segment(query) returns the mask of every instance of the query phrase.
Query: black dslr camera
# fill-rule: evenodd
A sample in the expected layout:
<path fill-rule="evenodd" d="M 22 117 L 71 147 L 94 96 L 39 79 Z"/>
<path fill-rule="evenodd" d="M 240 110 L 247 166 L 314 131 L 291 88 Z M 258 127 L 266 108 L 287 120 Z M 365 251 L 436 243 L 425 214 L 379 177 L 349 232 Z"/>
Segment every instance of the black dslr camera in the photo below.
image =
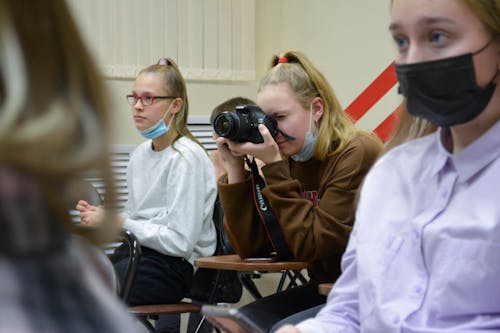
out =
<path fill-rule="evenodd" d="M 264 124 L 274 138 L 277 133 L 277 124 L 275 119 L 265 114 L 258 106 L 247 105 L 236 106 L 236 112 L 224 112 L 216 116 L 213 125 L 215 131 L 219 136 L 224 137 L 237 142 L 242 142 L 263 143 L 264 141 L 258 129 L 258 124 Z"/>

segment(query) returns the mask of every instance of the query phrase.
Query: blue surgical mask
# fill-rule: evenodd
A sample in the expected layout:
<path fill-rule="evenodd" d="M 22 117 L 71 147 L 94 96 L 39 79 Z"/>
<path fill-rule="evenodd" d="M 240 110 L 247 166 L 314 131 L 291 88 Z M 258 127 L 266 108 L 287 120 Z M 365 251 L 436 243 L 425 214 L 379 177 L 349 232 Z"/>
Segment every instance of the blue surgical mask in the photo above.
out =
<path fill-rule="evenodd" d="M 311 159 L 313 155 L 314 151 L 314 149 L 317 139 L 319 130 L 317 130 L 315 132 L 313 136 L 312 131 L 312 107 L 311 105 L 310 116 L 310 124 L 308 132 L 306 132 L 304 143 L 302 148 L 300 152 L 296 154 L 291 156 L 291 157 L 294 161 L 301 162 L 307 161 Z"/>
<path fill-rule="evenodd" d="M 156 124 L 149 128 L 145 130 L 140 130 L 139 133 L 144 137 L 148 139 L 154 139 L 159 137 L 163 135 L 168 132 L 170 123 L 173 118 L 173 116 L 168 125 L 166 125 L 164 120 L 165 120 L 166 115 L 169 113 L 170 109 L 165 112 L 165 114 Z"/>

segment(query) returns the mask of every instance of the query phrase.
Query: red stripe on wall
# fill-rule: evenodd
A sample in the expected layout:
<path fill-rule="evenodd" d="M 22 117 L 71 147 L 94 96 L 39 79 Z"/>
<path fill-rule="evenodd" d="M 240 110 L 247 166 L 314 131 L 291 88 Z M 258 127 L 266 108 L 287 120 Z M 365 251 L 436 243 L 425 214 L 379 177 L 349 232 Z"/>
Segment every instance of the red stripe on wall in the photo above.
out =
<path fill-rule="evenodd" d="M 391 113 L 387 118 L 374 129 L 374 133 L 385 143 L 386 142 L 390 139 L 393 133 L 396 128 L 399 118 L 399 112 L 400 108 L 399 107 Z"/>
<path fill-rule="evenodd" d="M 355 122 L 361 118 L 375 104 L 397 83 L 397 79 L 395 73 L 394 63 L 391 63 L 358 97 L 344 110 Z"/>

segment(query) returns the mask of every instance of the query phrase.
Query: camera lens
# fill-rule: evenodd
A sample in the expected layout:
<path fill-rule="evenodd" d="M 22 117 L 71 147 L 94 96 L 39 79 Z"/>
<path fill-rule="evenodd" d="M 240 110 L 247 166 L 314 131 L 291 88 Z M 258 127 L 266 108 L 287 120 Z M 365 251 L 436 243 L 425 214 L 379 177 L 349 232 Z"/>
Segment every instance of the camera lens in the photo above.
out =
<path fill-rule="evenodd" d="M 218 123 L 217 122 L 217 127 L 219 132 L 225 133 L 229 130 L 230 126 L 230 122 L 228 118 L 222 117 Z"/>
<path fill-rule="evenodd" d="M 220 136 L 223 137 L 230 137 L 232 132 L 234 132 L 235 128 L 235 125 L 234 114 L 226 112 L 219 114 L 214 120 L 214 124 L 213 124 L 215 132 Z"/>

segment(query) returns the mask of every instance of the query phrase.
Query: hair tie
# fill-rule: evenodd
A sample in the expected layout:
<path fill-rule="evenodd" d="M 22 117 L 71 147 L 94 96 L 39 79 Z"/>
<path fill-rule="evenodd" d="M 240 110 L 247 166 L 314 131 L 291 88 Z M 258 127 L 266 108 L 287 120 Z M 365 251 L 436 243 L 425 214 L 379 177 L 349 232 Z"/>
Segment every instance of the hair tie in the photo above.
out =
<path fill-rule="evenodd" d="M 165 65 L 165 66 L 169 65 L 169 62 L 167 58 L 161 58 L 160 60 L 159 58 L 158 64 L 161 65 Z"/>
<path fill-rule="evenodd" d="M 285 57 L 279 57 L 278 59 L 278 63 L 287 63 L 289 62 L 287 58 Z"/>

